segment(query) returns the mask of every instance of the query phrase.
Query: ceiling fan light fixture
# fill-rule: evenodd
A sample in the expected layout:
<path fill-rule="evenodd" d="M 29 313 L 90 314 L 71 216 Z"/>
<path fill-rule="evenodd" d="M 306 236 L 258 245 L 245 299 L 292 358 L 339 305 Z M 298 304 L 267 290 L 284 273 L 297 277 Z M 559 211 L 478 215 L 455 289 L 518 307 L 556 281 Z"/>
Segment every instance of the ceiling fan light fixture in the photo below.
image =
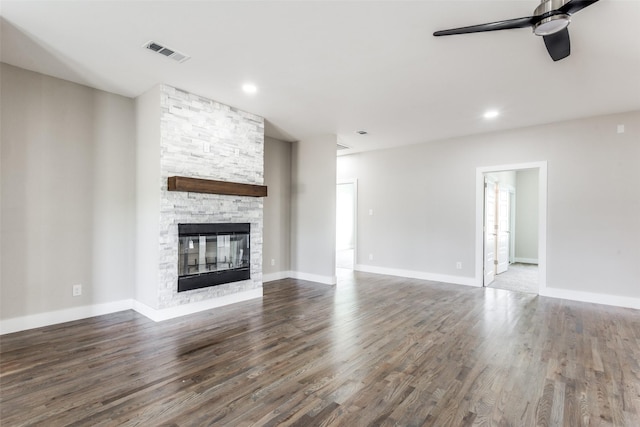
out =
<path fill-rule="evenodd" d="M 534 25 L 533 31 L 535 35 L 541 36 L 545 36 L 553 34 L 563 30 L 570 24 L 570 16 L 566 14 L 558 14 L 546 18 Z"/>
<path fill-rule="evenodd" d="M 432 34 L 437 37 L 442 36 L 524 28 L 532 28 L 535 35 L 542 36 L 546 48 L 553 61 L 558 61 L 569 56 L 571 49 L 568 27 L 572 15 L 600 0 L 541 0 L 540 4 L 536 7 L 532 16 L 474 25 L 437 31 Z"/>

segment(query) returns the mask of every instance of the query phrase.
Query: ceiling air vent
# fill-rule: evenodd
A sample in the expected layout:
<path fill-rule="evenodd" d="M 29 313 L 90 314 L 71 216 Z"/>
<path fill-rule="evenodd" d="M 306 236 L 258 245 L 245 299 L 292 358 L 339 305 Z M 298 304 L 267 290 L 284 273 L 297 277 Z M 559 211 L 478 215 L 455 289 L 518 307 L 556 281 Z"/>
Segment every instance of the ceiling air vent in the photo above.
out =
<path fill-rule="evenodd" d="M 338 143 L 337 145 L 337 149 L 338 151 L 348 149 L 350 149 L 350 147 Z"/>
<path fill-rule="evenodd" d="M 178 52 L 175 50 L 162 45 L 153 41 L 149 41 L 142 46 L 146 48 L 155 52 L 163 55 L 176 61 L 180 63 L 184 62 L 190 58 L 188 55 Z"/>

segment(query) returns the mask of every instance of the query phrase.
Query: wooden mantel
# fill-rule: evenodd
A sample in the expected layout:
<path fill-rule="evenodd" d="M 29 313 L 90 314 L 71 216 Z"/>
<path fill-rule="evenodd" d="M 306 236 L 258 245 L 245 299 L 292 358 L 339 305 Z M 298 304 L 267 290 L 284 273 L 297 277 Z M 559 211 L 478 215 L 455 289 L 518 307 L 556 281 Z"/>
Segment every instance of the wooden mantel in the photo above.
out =
<path fill-rule="evenodd" d="M 205 179 L 184 177 L 179 176 L 168 177 L 168 191 L 177 191 L 192 192 L 214 194 L 243 196 L 258 197 L 267 197 L 267 187 L 262 185 L 257 185 Z"/>

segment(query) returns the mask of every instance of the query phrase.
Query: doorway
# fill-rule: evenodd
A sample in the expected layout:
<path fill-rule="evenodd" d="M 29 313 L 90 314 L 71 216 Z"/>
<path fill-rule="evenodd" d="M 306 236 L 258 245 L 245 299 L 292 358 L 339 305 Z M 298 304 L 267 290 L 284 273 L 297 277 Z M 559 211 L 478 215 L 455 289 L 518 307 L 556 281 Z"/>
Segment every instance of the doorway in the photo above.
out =
<path fill-rule="evenodd" d="M 357 180 L 338 182 L 336 189 L 336 268 L 353 270 L 355 266 L 356 252 L 356 232 L 357 202 Z"/>
<path fill-rule="evenodd" d="M 546 162 L 530 163 L 477 168 L 476 183 L 476 282 L 478 286 L 488 286 L 521 291 L 539 293 L 546 288 L 546 231 L 547 175 Z M 522 193 L 529 192 L 528 199 L 523 196 L 521 210 L 517 207 L 518 194 L 515 182 L 518 173 L 534 183 L 534 188 L 522 187 Z M 527 255 L 526 247 L 535 247 L 534 255 Z M 518 246 L 518 235 L 522 240 L 522 245 Z M 523 215 L 520 222 L 518 215 Z"/>
<path fill-rule="evenodd" d="M 517 171 L 502 171 L 484 174 L 484 248 L 484 285 L 489 286 L 498 276 L 506 274 L 514 260 L 515 234 L 514 226 L 515 222 L 515 201 L 514 203 L 517 181 Z M 537 290 L 537 281 L 535 285 Z"/>

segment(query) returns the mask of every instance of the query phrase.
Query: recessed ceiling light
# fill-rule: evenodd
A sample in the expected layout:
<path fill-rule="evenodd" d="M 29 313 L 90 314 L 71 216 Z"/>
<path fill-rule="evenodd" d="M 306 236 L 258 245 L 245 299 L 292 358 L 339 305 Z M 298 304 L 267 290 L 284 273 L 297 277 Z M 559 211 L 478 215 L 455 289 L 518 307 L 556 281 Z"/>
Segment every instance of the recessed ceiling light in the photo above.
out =
<path fill-rule="evenodd" d="M 355 131 L 356 134 L 361 135 L 367 135 L 368 133 L 367 131 L 363 130 L 359 130 Z"/>
<path fill-rule="evenodd" d="M 257 88 L 254 84 L 248 83 L 247 83 L 242 86 L 242 90 L 246 93 L 249 94 L 254 94 L 257 92 Z"/>
<path fill-rule="evenodd" d="M 486 119 L 493 119 L 499 116 L 500 115 L 499 111 L 495 110 L 488 110 L 490 111 L 486 111 L 483 116 Z"/>

